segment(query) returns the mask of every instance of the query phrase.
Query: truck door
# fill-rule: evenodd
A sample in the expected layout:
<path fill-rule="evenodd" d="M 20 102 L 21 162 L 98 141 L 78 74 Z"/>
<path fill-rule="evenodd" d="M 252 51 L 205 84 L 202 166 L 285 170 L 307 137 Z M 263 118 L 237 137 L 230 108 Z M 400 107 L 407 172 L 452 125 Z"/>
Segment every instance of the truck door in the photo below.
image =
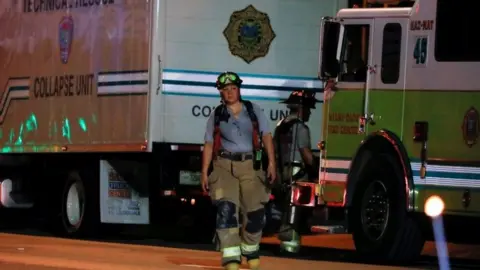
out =
<path fill-rule="evenodd" d="M 371 61 L 371 69 L 369 73 L 370 79 L 369 89 L 366 91 L 365 114 L 367 118 L 366 131 L 368 133 L 380 129 L 388 129 L 402 138 L 403 102 L 405 83 L 405 61 L 406 47 L 406 41 L 408 18 L 376 18 L 374 22 L 376 31 L 373 35 L 373 39 Z"/>
<path fill-rule="evenodd" d="M 359 130 L 359 118 L 365 114 L 368 103 L 369 89 L 373 86 L 371 68 L 374 63 L 371 58 L 374 29 L 373 19 L 343 19 L 341 35 L 337 55 L 339 70 L 335 91 L 324 91 L 324 120 L 322 124 L 323 132 L 321 140 L 324 144 L 322 154 L 321 167 L 319 175 L 320 185 L 319 204 L 337 205 L 342 204 L 345 185 L 351 159 L 364 136 Z"/>

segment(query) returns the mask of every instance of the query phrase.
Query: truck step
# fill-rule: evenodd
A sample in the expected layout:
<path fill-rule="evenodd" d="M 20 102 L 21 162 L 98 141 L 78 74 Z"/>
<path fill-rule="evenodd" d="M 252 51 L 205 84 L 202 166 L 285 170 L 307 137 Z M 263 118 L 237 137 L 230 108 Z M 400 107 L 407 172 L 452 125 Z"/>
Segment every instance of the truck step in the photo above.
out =
<path fill-rule="evenodd" d="M 315 226 L 311 226 L 311 231 L 312 233 L 327 234 L 337 234 L 346 233 L 346 230 L 344 226 L 340 225 L 332 225 L 328 226 L 314 225 Z"/>
<path fill-rule="evenodd" d="M 32 200 L 25 194 L 18 192 L 13 191 L 13 185 L 12 180 L 8 179 L 4 179 L 0 184 L 0 202 L 3 207 L 8 208 L 30 208 L 34 205 Z"/>

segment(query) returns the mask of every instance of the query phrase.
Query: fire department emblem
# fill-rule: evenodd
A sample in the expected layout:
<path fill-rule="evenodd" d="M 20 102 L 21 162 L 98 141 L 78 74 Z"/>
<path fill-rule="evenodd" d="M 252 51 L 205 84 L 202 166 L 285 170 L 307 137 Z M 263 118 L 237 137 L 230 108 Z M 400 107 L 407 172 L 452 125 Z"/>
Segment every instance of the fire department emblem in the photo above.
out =
<path fill-rule="evenodd" d="M 472 147 L 477 141 L 479 135 L 480 129 L 479 112 L 473 107 L 471 107 L 465 114 L 463 121 L 462 129 L 463 133 L 463 138 L 465 142 L 468 147 Z"/>
<path fill-rule="evenodd" d="M 73 37 L 74 24 L 73 19 L 71 16 L 64 16 L 60 22 L 59 25 L 59 42 L 60 54 L 60 58 L 63 64 L 67 63 L 69 58 Z"/>
<path fill-rule="evenodd" d="M 223 32 L 224 35 L 227 40 L 231 54 L 242 58 L 246 63 L 250 63 L 257 58 L 264 57 L 268 54 L 269 48 L 271 43 L 276 36 L 271 26 L 269 16 L 265 13 L 259 11 L 251 5 L 248 5 L 245 9 L 233 12 L 230 18 L 229 23 Z"/>

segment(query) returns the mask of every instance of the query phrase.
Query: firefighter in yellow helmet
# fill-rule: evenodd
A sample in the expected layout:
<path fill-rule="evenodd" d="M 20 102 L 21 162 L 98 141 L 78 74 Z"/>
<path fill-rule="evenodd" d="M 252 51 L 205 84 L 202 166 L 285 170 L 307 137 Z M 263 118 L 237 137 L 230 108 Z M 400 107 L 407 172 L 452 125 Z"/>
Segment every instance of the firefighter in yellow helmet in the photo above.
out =
<path fill-rule="evenodd" d="M 242 81 L 235 72 L 225 72 L 218 76 L 216 86 L 222 98 L 222 104 L 217 107 L 207 122 L 203 155 L 202 184 L 204 192 L 208 189 L 213 202 L 217 207 L 216 233 L 222 255 L 222 265 L 224 269 L 233 270 L 239 269 L 242 257 L 246 258 L 251 269 L 258 270 L 260 265 L 259 254 L 259 246 L 265 221 L 265 204 L 269 201 L 270 190 L 268 181 L 273 182 L 276 177 L 276 169 L 273 142 L 267 119 L 262 110 L 258 105 L 241 98 L 240 89 Z M 264 149 L 268 158 L 268 165 L 263 163 Z M 208 175 L 209 167 L 213 160 L 213 171 Z M 238 223 L 243 216 L 243 226 Z"/>

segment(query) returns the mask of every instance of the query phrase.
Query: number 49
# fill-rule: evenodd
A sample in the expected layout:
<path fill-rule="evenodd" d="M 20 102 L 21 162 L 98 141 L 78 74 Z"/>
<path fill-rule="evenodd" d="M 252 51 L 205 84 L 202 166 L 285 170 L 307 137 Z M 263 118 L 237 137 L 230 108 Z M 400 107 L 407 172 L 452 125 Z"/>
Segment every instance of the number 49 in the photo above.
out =
<path fill-rule="evenodd" d="M 417 37 L 414 50 L 414 54 L 415 64 L 420 65 L 424 65 L 426 61 L 427 55 L 428 42 L 428 38 L 426 37 Z"/>

